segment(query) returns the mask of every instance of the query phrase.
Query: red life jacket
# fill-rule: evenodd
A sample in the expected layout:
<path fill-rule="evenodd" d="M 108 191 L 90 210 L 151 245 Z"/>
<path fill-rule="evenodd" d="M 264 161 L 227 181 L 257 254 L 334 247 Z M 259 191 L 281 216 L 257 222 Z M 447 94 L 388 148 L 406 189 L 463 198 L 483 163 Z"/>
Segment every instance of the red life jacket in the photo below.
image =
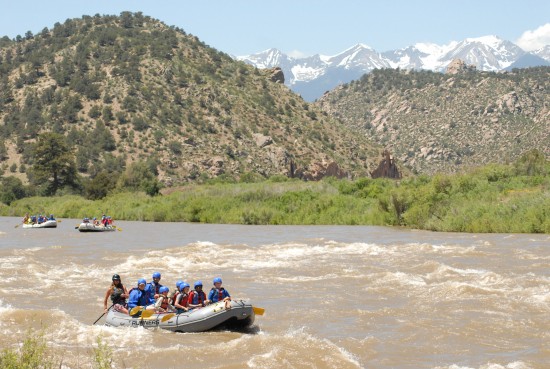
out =
<path fill-rule="evenodd" d="M 162 297 L 163 299 L 160 307 L 165 310 L 167 310 L 169 303 L 169 298 L 166 296 L 162 295 Z"/>
<path fill-rule="evenodd" d="M 189 295 L 184 293 L 180 293 L 182 296 L 180 300 L 179 306 L 180 305 L 186 307 L 190 306 L 189 305 Z"/>
<path fill-rule="evenodd" d="M 177 296 L 181 293 L 178 291 L 176 291 L 171 298 L 171 302 L 173 306 L 174 305 L 177 299 Z"/>

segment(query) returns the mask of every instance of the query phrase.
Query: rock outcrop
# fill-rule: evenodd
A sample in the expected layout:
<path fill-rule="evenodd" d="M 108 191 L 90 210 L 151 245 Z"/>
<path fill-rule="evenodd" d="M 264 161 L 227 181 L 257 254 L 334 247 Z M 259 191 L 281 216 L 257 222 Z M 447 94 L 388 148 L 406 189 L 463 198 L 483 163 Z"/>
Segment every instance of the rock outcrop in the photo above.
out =
<path fill-rule="evenodd" d="M 285 80 L 284 74 L 281 68 L 279 67 L 274 67 L 276 68 L 268 69 L 267 71 L 269 75 L 269 80 L 273 82 L 278 83 L 284 84 Z"/>
<path fill-rule="evenodd" d="M 382 159 L 378 166 L 375 170 L 371 172 L 371 178 L 379 178 L 383 177 L 385 178 L 400 179 L 402 176 L 393 158 L 388 150 L 385 150 L 382 155 Z"/>
<path fill-rule="evenodd" d="M 467 72 L 471 72 L 476 70 L 476 67 L 473 65 L 468 65 L 463 61 L 459 59 L 453 59 L 449 65 L 448 65 L 446 70 L 446 74 L 458 74 Z"/>

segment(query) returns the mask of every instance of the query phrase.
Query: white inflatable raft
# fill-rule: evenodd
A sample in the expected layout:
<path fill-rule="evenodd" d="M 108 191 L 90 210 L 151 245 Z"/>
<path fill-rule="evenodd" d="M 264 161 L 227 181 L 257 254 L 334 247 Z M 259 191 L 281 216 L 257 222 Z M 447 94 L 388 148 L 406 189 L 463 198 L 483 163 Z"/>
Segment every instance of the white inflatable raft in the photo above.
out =
<path fill-rule="evenodd" d="M 26 223 L 22 224 L 22 228 L 56 228 L 57 226 L 57 221 L 55 220 L 50 220 L 40 223 L 32 223 L 30 224 Z"/>
<path fill-rule="evenodd" d="M 99 225 L 95 225 L 91 223 L 82 223 L 77 227 L 76 228 L 81 232 L 103 232 L 114 231 L 116 230 L 116 226 L 106 225 L 108 226 Z"/>
<path fill-rule="evenodd" d="M 223 301 L 209 305 L 205 307 L 180 314 L 172 314 L 171 318 L 167 313 L 161 314 L 155 314 L 146 318 L 133 318 L 132 316 L 111 310 L 107 313 L 105 325 L 118 327 L 123 326 L 166 329 L 175 332 L 201 332 L 220 327 L 231 329 L 240 329 L 245 328 L 253 324 L 255 317 L 254 308 L 250 303 L 242 300 L 231 301 L 231 309 L 226 309 Z"/>

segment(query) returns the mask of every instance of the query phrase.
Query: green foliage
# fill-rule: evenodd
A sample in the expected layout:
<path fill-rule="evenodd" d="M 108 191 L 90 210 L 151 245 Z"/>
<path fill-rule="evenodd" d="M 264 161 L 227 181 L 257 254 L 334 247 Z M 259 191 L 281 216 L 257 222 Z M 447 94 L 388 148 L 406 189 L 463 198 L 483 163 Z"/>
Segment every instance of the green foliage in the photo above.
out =
<path fill-rule="evenodd" d="M 141 192 L 123 192 L 111 193 L 101 200 L 89 201 L 73 196 L 57 198 L 26 198 L 12 202 L 11 208 L 0 208 L 4 215 L 22 214 L 29 209 L 49 209 L 59 217 L 77 218 L 95 213 L 98 209 L 110 209 L 115 219 L 158 221 L 179 221 L 213 223 L 266 224 L 331 224 L 400 225 L 412 228 L 440 231 L 479 232 L 550 233 L 550 199 L 547 195 L 550 188 L 550 176 L 511 176 L 506 168 L 490 166 L 468 173 L 453 175 L 424 176 L 397 181 L 365 178 L 354 181 L 333 179 L 317 182 L 267 180 L 246 182 L 212 181 L 202 185 L 190 185 L 183 191 L 164 196 L 151 197 L 146 194 L 153 178 L 151 165 L 141 162 L 129 167 L 117 185 L 119 191 L 132 188 Z M 507 173 L 500 180 L 494 180 L 493 173 Z"/>
<path fill-rule="evenodd" d="M 37 332 L 29 330 L 25 339 L 24 340 L 20 349 L 3 349 L 0 353 L 0 368 L 7 369 L 52 369 L 58 367 L 47 346 L 47 342 L 43 331 Z"/>
<path fill-rule="evenodd" d="M 148 195 L 153 196 L 159 193 L 161 186 L 156 176 L 156 166 L 151 162 L 135 162 L 130 165 L 121 175 L 117 183 L 117 188 L 126 191 L 130 190 L 146 192 Z"/>
<path fill-rule="evenodd" d="M 32 184 L 43 189 L 46 195 L 55 195 L 58 190 L 66 186 L 74 188 L 78 187 L 78 177 L 73 153 L 67 144 L 64 136 L 54 133 L 45 133 L 39 136 L 37 143 L 33 146 L 34 160 L 32 168 Z"/>
<path fill-rule="evenodd" d="M 113 353 L 111 347 L 107 343 L 103 342 L 101 336 L 98 336 L 96 340 L 97 347 L 93 347 L 94 368 L 99 369 L 111 369 L 113 366 Z"/>
<path fill-rule="evenodd" d="M 101 199 L 107 196 L 107 194 L 115 188 L 117 183 L 118 175 L 114 173 L 110 173 L 106 171 L 101 171 L 94 177 L 85 183 L 84 188 L 85 197 L 88 199 L 93 200 Z"/>
<path fill-rule="evenodd" d="M 515 162 L 514 167 L 517 175 L 525 175 L 529 176 L 542 175 L 546 175 L 550 174 L 550 165 L 545 158 L 544 154 L 538 150 L 534 149 L 524 154 Z"/>
<path fill-rule="evenodd" d="M 13 176 L 4 177 L 0 180 L 2 185 L 0 189 L 0 201 L 5 204 L 10 205 L 14 201 L 28 196 L 28 189 L 25 187 L 20 179 Z"/>

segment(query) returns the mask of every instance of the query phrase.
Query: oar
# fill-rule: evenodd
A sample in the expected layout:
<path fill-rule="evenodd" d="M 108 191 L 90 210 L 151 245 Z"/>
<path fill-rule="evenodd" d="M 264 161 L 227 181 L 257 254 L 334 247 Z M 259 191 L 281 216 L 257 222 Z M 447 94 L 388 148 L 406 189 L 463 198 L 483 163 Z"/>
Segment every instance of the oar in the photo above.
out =
<path fill-rule="evenodd" d="M 106 312 L 105 312 L 91 325 L 95 325 L 95 323 L 96 323 L 104 316 Z M 108 311 L 112 308 L 114 304 L 113 304 L 106 310 Z"/>
<path fill-rule="evenodd" d="M 253 310 L 256 315 L 260 315 L 260 316 L 264 314 L 265 310 L 264 308 L 257 307 L 253 306 Z"/>
<path fill-rule="evenodd" d="M 166 321 L 171 319 L 175 314 L 173 313 L 172 313 L 165 315 L 161 320 L 161 322 L 166 322 Z"/>
<path fill-rule="evenodd" d="M 153 310 L 146 310 L 142 312 L 141 316 L 142 320 L 144 318 L 148 318 L 155 314 L 155 311 Z"/>
<path fill-rule="evenodd" d="M 17 226 L 16 224 L 14 228 L 18 228 L 19 226 L 19 224 L 17 224 Z"/>
<path fill-rule="evenodd" d="M 119 231 L 121 231 L 123 230 L 119 227 L 115 225 L 111 226 Z"/>
<path fill-rule="evenodd" d="M 134 315 L 138 313 L 139 312 L 145 308 L 141 306 L 136 306 L 129 311 L 129 315 Z"/>

